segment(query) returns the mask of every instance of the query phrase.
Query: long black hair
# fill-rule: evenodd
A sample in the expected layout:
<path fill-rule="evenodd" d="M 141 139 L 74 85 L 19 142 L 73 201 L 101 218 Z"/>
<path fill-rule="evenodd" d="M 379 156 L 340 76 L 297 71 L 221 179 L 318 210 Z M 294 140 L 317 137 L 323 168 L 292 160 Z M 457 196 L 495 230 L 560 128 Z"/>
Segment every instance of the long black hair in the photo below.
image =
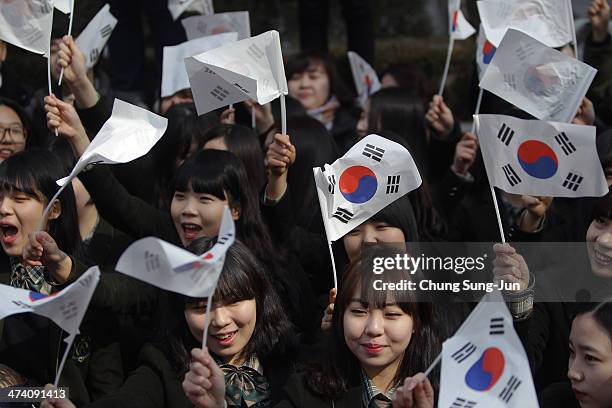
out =
<path fill-rule="evenodd" d="M 418 170 L 422 177 L 422 185 L 408 194 L 410 201 L 411 201 L 418 227 L 419 235 L 419 240 L 428 242 L 439 240 L 445 233 L 447 229 L 446 223 L 437 210 L 434 205 L 430 187 L 427 176 L 422 172 L 422 166 L 413 152 L 411 146 L 401 137 L 392 131 L 386 130 L 377 132 L 381 136 L 395 142 L 403 146 L 410 152 L 414 159 Z"/>
<path fill-rule="evenodd" d="M 264 157 L 258 137 L 253 130 L 241 125 L 219 124 L 208 131 L 204 136 L 202 142 L 203 147 L 208 141 L 219 138 L 223 139 L 228 151 L 229 151 L 241 159 L 246 169 L 250 181 L 256 193 L 261 191 L 265 183 Z"/>
<path fill-rule="evenodd" d="M 434 326 L 434 311 L 431 302 L 420 302 L 421 298 L 413 291 L 398 291 L 394 293 L 373 289 L 373 280 L 380 277 L 372 273 L 371 265 L 374 258 L 379 257 L 395 256 L 398 251 L 385 247 L 370 248 L 365 255 L 349 266 L 340 283 L 334 306 L 330 344 L 328 348 L 328 363 L 323 365 L 315 365 L 310 368 L 306 382 L 308 387 L 315 393 L 330 398 L 336 398 L 347 390 L 352 385 L 358 384 L 361 366 L 359 361 L 347 346 L 344 334 L 344 314 L 353 298 L 358 286 L 362 289 L 360 299 L 377 308 L 384 308 L 386 303 L 395 303 L 412 318 L 414 331 L 409 344 L 405 351 L 392 383 L 397 384 L 405 378 L 419 372 L 424 372 L 441 350 L 441 337 Z M 397 283 L 402 279 L 412 280 L 410 273 L 402 270 L 385 270 L 385 278 Z M 438 383 L 434 380 L 432 384 L 436 389 Z"/>
<path fill-rule="evenodd" d="M 0 164 L 0 191 L 5 192 L 20 191 L 41 202 L 45 207 L 60 188 L 55 181 L 68 175 L 62 171 L 63 166 L 55 154 L 45 149 L 29 149 L 12 155 Z M 53 237 L 61 250 L 69 254 L 74 254 L 81 242 L 74 192 L 70 183 L 60 195 L 58 199 L 61 205 L 61 213 L 59 217 L 53 220 L 49 220 L 47 232 Z"/>
<path fill-rule="evenodd" d="M 256 299 L 256 324 L 251 338 L 239 356 L 246 358 L 254 354 L 265 365 L 270 359 L 283 360 L 292 360 L 291 354 L 297 346 L 295 331 L 284 312 L 278 295 L 273 286 L 270 276 L 249 249 L 238 240 L 227 251 L 223 268 L 212 301 L 216 304 L 229 304 L 244 300 Z M 189 369 L 189 347 L 199 347 L 200 343 L 190 333 L 184 317 L 176 324 L 167 337 L 161 344 L 176 371 L 183 373 Z M 192 241 L 188 247 L 191 252 L 201 255 L 213 246 L 215 239 L 204 237 Z M 179 295 L 177 312 L 182 313 L 188 304 L 200 302 L 200 300 Z"/>
<path fill-rule="evenodd" d="M 420 169 L 427 173 L 427 156 L 428 146 L 425 117 L 422 101 L 413 93 L 405 88 L 383 88 L 372 95 L 369 100 L 370 108 L 368 119 L 368 134 L 377 133 L 383 131 L 390 131 L 400 136 L 408 147 Z"/>

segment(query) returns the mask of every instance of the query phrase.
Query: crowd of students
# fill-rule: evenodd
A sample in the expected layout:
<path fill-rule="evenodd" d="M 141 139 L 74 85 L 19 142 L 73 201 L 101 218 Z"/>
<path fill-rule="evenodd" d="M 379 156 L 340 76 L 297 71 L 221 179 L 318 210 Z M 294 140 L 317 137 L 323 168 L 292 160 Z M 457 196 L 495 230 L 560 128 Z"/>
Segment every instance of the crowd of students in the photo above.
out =
<path fill-rule="evenodd" d="M 66 176 L 110 115 L 113 90 L 96 88 L 95 72 L 86 69 L 84 56 L 70 35 L 54 41 L 53 75 L 64 69 L 62 89 L 23 108 L 9 86 L 0 88 L 0 277 L 2 283 L 48 295 L 63 289 L 93 265 L 101 266 L 101 277 L 58 384 L 70 389 L 69 399 L 45 399 L 41 407 L 181 408 L 186 407 L 434 407 L 439 390 L 439 369 L 423 374 L 470 311 L 470 303 L 426 302 L 410 292 L 373 291 L 372 275 L 360 272 L 373 256 L 384 255 L 389 248 L 362 251 L 366 243 L 499 242 L 500 232 L 476 135 L 464 132 L 442 97 L 424 94 L 421 79 L 427 75 L 414 66 L 392 64 L 381 77 L 384 88 L 370 96 L 363 110 L 358 108 L 330 56 L 317 52 L 303 52 L 285 59 L 289 93 L 287 100 L 287 134 L 280 133 L 278 103 L 261 106 L 252 101 L 198 116 L 189 89 L 159 101 L 159 113 L 168 119 L 168 128 L 159 143 L 145 156 L 127 164 L 93 167 L 81 173 L 53 204 L 46 221 L 42 212 L 59 188 L 55 181 Z M 612 293 L 612 190 L 604 197 L 567 199 L 513 195 L 497 189 L 496 197 L 507 245 L 494 245 L 493 279 L 520 283 L 521 290 L 505 295 L 529 361 L 542 407 L 612 407 L 612 307 L 606 300 Z M 334 265 L 330 257 L 312 169 L 334 161 L 367 134 L 377 134 L 405 146 L 414 158 L 424 182 L 419 188 L 393 202 L 333 244 Z M 229 206 L 238 239 L 229 249 L 213 299 L 190 298 L 165 291 L 114 271 L 115 263 L 126 248 L 137 239 L 153 236 L 201 255 L 214 245 L 225 206 Z M 21 314 L 2 321 L 0 352 L 0 387 L 42 386 L 53 381 L 65 346 L 62 330 L 42 317 Z M 608 183 L 612 187 L 612 122 L 608 115 L 612 85 L 612 41 L 606 27 L 611 13 L 606 1 L 594 0 L 591 9 L 592 33 L 586 44 L 585 60 L 600 71 L 574 122 L 597 126 L 597 149 Z M 585 262 L 561 298 L 575 302 L 533 302 L 539 291 L 556 290 L 533 278 L 537 269 L 553 274 L 565 267 L 548 254 L 521 252 L 521 242 L 574 242 Z M 482 111 L 523 116 L 516 108 L 485 95 Z M 212 302 L 206 347 L 202 348 L 206 302 Z M 587 280 L 597 291 L 577 294 Z M 334 266 L 340 278 L 337 290 L 332 287 Z M 252 129 L 250 110 L 256 118 Z"/>

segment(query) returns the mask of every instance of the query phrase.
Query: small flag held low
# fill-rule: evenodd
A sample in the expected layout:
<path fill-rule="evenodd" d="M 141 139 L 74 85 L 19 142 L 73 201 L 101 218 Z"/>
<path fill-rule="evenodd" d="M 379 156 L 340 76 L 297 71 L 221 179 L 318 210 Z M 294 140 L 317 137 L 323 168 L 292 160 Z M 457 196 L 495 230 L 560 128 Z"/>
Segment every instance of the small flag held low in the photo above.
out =
<path fill-rule="evenodd" d="M 500 292 L 496 290 L 483 298 L 454 336 L 443 343 L 440 392 L 438 408 L 458 408 L 473 407 L 502 408 L 524 407 L 537 408 L 538 404 L 529 364 L 526 354 L 518 336 L 514 330 L 512 318 Z"/>
<path fill-rule="evenodd" d="M 369 135 L 353 146 L 346 154 L 331 165 L 325 164 L 324 168 L 313 168 L 326 234 L 330 241 L 335 241 L 405 194 L 419 187 L 422 180 L 412 156 L 403 146 L 377 135 Z"/>
<path fill-rule="evenodd" d="M 490 184 L 510 193 L 541 196 L 566 197 L 601 196 L 608 192 L 608 186 L 597 153 L 595 141 L 596 127 L 534 120 L 524 120 L 502 115 L 476 115 L 475 119 L 478 138 Z"/>
<path fill-rule="evenodd" d="M 235 242 L 235 226 L 227 206 L 224 211 L 217 243 L 203 255 L 199 256 L 162 240 L 152 237 L 141 239 L 135 242 L 126 249 L 117 263 L 116 270 L 129 276 L 143 281 L 160 288 L 195 298 L 203 298 L 211 296 L 214 292 L 219 277 L 221 273 L 227 249 Z"/>
<path fill-rule="evenodd" d="M 94 266 L 88 270 L 74 282 L 59 292 L 48 295 L 0 284 L 0 320 L 11 315 L 30 312 L 50 319 L 70 335 L 66 341 L 70 342 L 79 332 L 79 327 L 87 309 L 94 291 L 99 281 L 100 273 L 98 266 Z"/>

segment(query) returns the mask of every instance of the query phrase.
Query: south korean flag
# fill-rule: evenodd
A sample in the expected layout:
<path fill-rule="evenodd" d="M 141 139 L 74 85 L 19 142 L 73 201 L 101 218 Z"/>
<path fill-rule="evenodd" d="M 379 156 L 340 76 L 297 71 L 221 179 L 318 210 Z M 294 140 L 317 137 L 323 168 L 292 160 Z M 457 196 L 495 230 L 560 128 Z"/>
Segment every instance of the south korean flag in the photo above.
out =
<path fill-rule="evenodd" d="M 364 222 L 397 199 L 420 186 L 422 181 L 412 156 L 403 146 L 377 135 L 369 135 L 356 144 L 342 157 L 335 161 L 332 165 L 327 164 L 322 168 L 314 168 L 313 170 L 326 233 L 329 241 L 336 241 L 357 226 Z"/>
<path fill-rule="evenodd" d="M 491 408 L 504 407 L 537 408 L 538 404 L 529 364 L 523 347 L 518 336 L 514 330 L 512 318 L 499 291 L 495 291 L 485 296 L 453 337 L 444 342 L 443 347 L 440 393 L 438 408 L 466 408 L 476 407 Z"/>
<path fill-rule="evenodd" d="M 596 127 L 534 120 L 523 120 L 508 116 L 498 115 L 476 115 L 475 119 L 478 138 L 490 184 L 496 186 L 509 193 L 542 196 L 565 197 L 604 196 L 608 191 L 605 176 L 596 151 Z"/>

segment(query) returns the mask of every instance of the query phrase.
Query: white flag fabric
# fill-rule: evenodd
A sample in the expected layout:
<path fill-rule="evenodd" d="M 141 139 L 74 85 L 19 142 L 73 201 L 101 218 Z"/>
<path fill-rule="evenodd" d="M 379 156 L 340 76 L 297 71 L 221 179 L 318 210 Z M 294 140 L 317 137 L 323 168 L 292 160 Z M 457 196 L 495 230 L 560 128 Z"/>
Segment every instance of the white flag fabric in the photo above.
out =
<path fill-rule="evenodd" d="M 50 46 L 53 17 L 53 0 L 19 0 L 17 1 L 3 1 L 0 5 L 0 39 L 19 47 L 38 54 L 42 54 L 48 56 Z"/>
<path fill-rule="evenodd" d="M 486 295 L 476 307 L 455 335 L 443 343 L 443 351 L 438 408 L 454 407 L 521 408 L 535 408 L 539 407 L 528 359 L 518 336 L 513 328 L 513 321 L 500 292 L 496 290 Z"/>
<path fill-rule="evenodd" d="M 277 98 L 282 94 L 286 95 L 288 91 L 283 62 L 279 35 L 277 31 L 269 31 L 260 35 L 226 45 L 198 55 L 184 59 L 196 107 L 199 115 L 203 114 L 224 106 L 240 102 L 252 98 L 262 105 L 268 103 Z"/>
<path fill-rule="evenodd" d="M 362 108 L 364 107 L 370 95 L 378 91 L 381 87 L 380 81 L 376 72 L 371 65 L 355 52 L 351 51 L 348 51 L 348 57 L 352 74 L 357 92 L 359 102 Z"/>
<path fill-rule="evenodd" d="M 476 2 L 482 24 L 488 39 L 498 48 L 507 30 L 511 28 L 524 32 L 550 47 L 560 47 L 572 42 L 573 38 L 572 32 L 573 28 L 571 22 L 573 18 L 571 0 L 499 0 L 494 1 L 486 0 Z"/>
<path fill-rule="evenodd" d="M 539 119 L 563 122 L 571 122 L 595 75 L 597 70 L 584 63 L 553 49 L 525 34 L 519 31 L 510 29 L 502 41 L 487 69 L 480 83 L 480 87 L 486 89 Z"/>
<path fill-rule="evenodd" d="M 182 25 L 185 29 L 188 41 L 198 38 L 228 32 L 234 32 L 238 33 L 238 40 L 242 40 L 251 37 L 249 11 L 239 11 L 237 12 L 230 12 L 207 15 L 201 15 L 188 17 L 181 20 Z"/>
<path fill-rule="evenodd" d="M 193 11 L 193 12 L 205 15 L 209 15 L 214 13 L 214 8 L 212 0 L 168 0 L 168 8 L 171 14 L 173 19 L 176 20 L 186 11 Z"/>
<path fill-rule="evenodd" d="M 494 56 L 497 49 L 490 41 L 488 41 L 481 24 L 479 28 L 477 43 L 476 63 L 477 61 L 479 79 L 481 80 L 485 72 Z"/>
<path fill-rule="evenodd" d="M 54 0 L 54 7 L 58 10 L 65 14 L 69 14 L 71 10 L 71 0 Z"/>
<path fill-rule="evenodd" d="M 48 318 L 71 335 L 65 340 L 69 343 L 74 336 L 79 333 L 79 327 L 88 307 L 91 298 L 100 278 L 99 267 L 95 266 L 89 269 L 74 282 L 62 290 L 48 295 L 0 284 L 0 320 L 11 315 L 31 312 Z"/>
<path fill-rule="evenodd" d="M 213 294 L 224 263 L 226 251 L 235 241 L 235 227 L 230 212 L 226 207 L 223 216 L 217 243 L 207 252 L 201 256 L 197 256 L 183 249 L 156 238 L 150 237 L 136 241 L 126 249 L 117 263 L 116 270 L 120 272 L 160 288 L 188 296 L 198 298 L 209 297 Z"/>
<path fill-rule="evenodd" d="M 82 51 L 86 58 L 86 62 L 87 68 L 93 68 L 96 64 L 101 54 L 117 23 L 117 19 L 110 13 L 110 7 L 107 3 L 99 11 L 80 34 L 75 41 L 78 48 Z"/>
<path fill-rule="evenodd" d="M 408 151 L 399 144 L 377 135 L 369 135 L 357 143 L 343 156 L 330 165 L 325 163 L 324 170 L 317 168 L 313 169 L 322 216 L 328 240 L 335 241 L 362 223 L 399 198 L 420 186 L 422 181 L 414 160 Z"/>
<path fill-rule="evenodd" d="M 115 99 L 111 116 L 105 123 L 76 164 L 69 176 L 56 182 L 63 186 L 66 182 L 77 176 L 87 166 L 95 164 L 107 164 L 126 163 L 145 155 L 157 143 L 164 133 L 167 127 L 167 119 L 139 107 L 120 100 Z"/>
<path fill-rule="evenodd" d="M 205 52 L 229 43 L 236 42 L 238 33 L 230 32 L 198 38 L 175 46 L 167 46 L 163 48 L 162 80 L 161 93 L 162 97 L 170 96 L 181 90 L 186 89 L 190 87 L 189 80 L 185 66 L 184 60 L 188 57 Z"/>
<path fill-rule="evenodd" d="M 448 0 L 449 24 L 449 30 L 451 38 L 457 40 L 464 40 L 472 36 L 476 31 L 472 25 L 466 20 L 461 10 L 461 0 Z"/>
<path fill-rule="evenodd" d="M 523 120 L 508 116 L 498 115 L 476 115 L 475 119 L 478 138 L 490 184 L 510 193 L 541 196 L 566 197 L 601 196 L 608 192 L 608 186 L 596 151 L 596 127 L 532 120 Z"/>

